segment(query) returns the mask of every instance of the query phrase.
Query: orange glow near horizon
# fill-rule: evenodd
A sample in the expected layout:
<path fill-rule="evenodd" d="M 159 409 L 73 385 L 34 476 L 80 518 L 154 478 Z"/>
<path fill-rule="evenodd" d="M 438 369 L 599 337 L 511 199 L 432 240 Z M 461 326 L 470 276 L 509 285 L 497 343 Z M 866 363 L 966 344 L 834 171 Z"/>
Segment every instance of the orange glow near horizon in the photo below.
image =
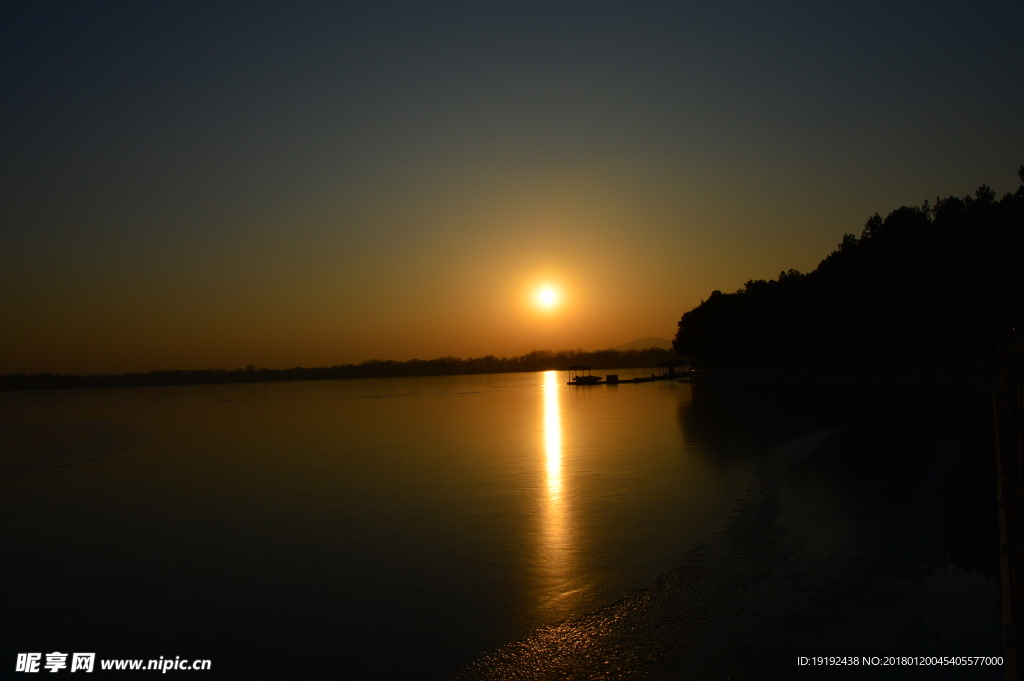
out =
<path fill-rule="evenodd" d="M 1019 190 L 1020 88 L 978 87 L 971 106 L 924 106 L 920 88 L 946 73 L 984 73 L 994 83 L 1020 82 L 1020 61 L 995 56 L 1020 49 L 1020 34 L 996 11 L 959 25 L 954 11 L 934 14 L 957 41 L 892 41 L 886 70 L 861 46 L 877 39 L 875 10 L 852 2 L 849 16 L 785 6 L 770 17 L 787 49 L 768 49 L 748 36 L 749 12 L 721 14 L 668 2 L 585 14 L 561 9 L 503 12 L 482 4 L 470 11 L 432 4 L 416 11 L 338 2 L 315 12 L 294 12 L 283 3 L 255 13 L 194 12 L 176 2 L 172 21 L 153 2 L 119 18 L 119 30 L 64 32 L 44 3 L 30 3 L 2 25 L 12 58 L 5 61 L 4 127 L 19 136 L 0 153 L 3 213 L 0 243 L 0 374 L 115 374 L 175 370 L 320 367 L 384 360 L 522 356 L 534 350 L 609 349 L 647 337 L 672 338 L 682 317 L 717 290 L 729 292 L 787 270 L 813 271 L 850 232 L 860 234 L 867 218 L 934 195 L 971 193 L 982 181 L 1000 196 Z M 934 156 L 929 142 L 975 128 L 1009 141 L 1002 144 L 953 144 Z M 834 52 L 822 53 L 819 35 L 835 38 Z M 84 22 L 105 22 L 83 2 Z"/>

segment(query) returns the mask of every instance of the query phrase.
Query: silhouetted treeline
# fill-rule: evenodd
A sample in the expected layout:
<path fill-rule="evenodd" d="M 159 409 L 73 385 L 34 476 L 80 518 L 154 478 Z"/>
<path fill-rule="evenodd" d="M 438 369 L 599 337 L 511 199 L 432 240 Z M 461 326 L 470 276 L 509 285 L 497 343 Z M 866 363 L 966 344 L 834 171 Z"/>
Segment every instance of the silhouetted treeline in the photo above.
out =
<path fill-rule="evenodd" d="M 822 364 L 957 364 L 989 359 L 996 345 L 1024 321 L 1024 184 L 1014 193 L 997 198 L 991 189 L 982 185 L 973 197 L 937 199 L 934 206 L 900 207 L 883 219 L 877 213 L 869 219 L 860 237 L 847 233 L 837 249 L 807 275 L 791 269 L 776 280 L 751 280 L 735 293 L 714 292 L 698 306 L 682 316 L 673 345 L 678 353 L 712 365 L 805 363 Z M 1023 165 L 1018 173 L 1024 183 Z"/>
<path fill-rule="evenodd" d="M 251 366 L 244 369 L 173 370 L 110 375 L 20 374 L 0 376 L 0 390 L 19 390 L 230 383 L 418 376 L 563 370 L 572 365 L 585 364 L 595 369 L 653 367 L 660 362 L 676 358 L 671 350 L 651 348 L 642 350 L 603 350 L 588 352 L 581 349 L 555 352 L 540 350 L 512 358 L 489 356 L 464 359 L 450 356 L 427 360 L 412 359 L 407 361 L 371 360 L 356 364 L 346 364 L 315 368 L 268 369 Z"/>

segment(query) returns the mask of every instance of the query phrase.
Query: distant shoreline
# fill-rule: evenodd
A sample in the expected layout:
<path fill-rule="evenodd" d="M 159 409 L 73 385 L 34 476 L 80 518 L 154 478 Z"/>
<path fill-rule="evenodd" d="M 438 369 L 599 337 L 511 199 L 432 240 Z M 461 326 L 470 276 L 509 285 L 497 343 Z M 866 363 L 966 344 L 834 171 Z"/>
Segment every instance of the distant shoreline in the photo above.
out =
<path fill-rule="evenodd" d="M 572 365 L 586 364 L 594 369 L 654 367 L 661 362 L 678 358 L 673 351 L 659 348 L 622 350 L 609 349 L 590 352 L 579 350 L 547 351 L 541 350 L 509 358 L 490 355 L 478 358 L 441 357 L 429 360 L 414 359 L 406 361 L 370 360 L 357 364 L 346 364 L 323 367 L 276 369 L 249 367 L 237 369 L 167 370 L 138 373 L 91 375 L 59 374 L 12 374 L 0 376 L 0 391 L 12 391 L 213 384 L 402 377 L 524 372 L 554 370 L 563 370 Z"/>

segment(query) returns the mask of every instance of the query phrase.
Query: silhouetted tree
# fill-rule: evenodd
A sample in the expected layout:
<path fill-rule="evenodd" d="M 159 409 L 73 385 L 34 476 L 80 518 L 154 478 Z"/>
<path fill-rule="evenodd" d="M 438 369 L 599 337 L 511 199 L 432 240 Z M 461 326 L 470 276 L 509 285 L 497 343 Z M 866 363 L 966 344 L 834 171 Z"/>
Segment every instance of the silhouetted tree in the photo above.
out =
<path fill-rule="evenodd" d="M 681 318 L 673 345 L 678 354 L 716 363 L 814 363 L 943 362 L 982 358 L 1024 317 L 1024 278 L 1020 277 L 1020 254 L 1024 252 L 1024 184 L 1017 191 L 998 200 L 993 189 L 982 185 L 972 197 L 951 197 L 891 211 L 884 219 L 877 213 L 867 220 L 860 238 L 846 233 L 838 247 L 809 274 L 786 270 L 775 281 L 749 281 L 734 294 L 715 293 Z M 1024 182 L 1023 165 L 1018 173 Z"/>

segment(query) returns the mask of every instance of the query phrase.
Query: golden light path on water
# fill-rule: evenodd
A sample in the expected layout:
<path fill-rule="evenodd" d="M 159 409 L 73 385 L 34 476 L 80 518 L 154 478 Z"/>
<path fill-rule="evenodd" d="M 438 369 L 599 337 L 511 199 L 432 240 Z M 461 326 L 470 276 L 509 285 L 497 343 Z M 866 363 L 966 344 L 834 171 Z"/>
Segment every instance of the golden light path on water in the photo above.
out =
<path fill-rule="evenodd" d="M 545 485 L 543 501 L 541 542 L 540 551 L 542 572 L 545 584 L 542 608 L 560 615 L 568 608 L 572 591 L 568 588 L 571 574 L 571 538 L 563 466 L 563 433 L 560 404 L 560 393 L 562 387 L 556 370 L 544 373 L 543 394 L 543 449 L 545 460 Z"/>

